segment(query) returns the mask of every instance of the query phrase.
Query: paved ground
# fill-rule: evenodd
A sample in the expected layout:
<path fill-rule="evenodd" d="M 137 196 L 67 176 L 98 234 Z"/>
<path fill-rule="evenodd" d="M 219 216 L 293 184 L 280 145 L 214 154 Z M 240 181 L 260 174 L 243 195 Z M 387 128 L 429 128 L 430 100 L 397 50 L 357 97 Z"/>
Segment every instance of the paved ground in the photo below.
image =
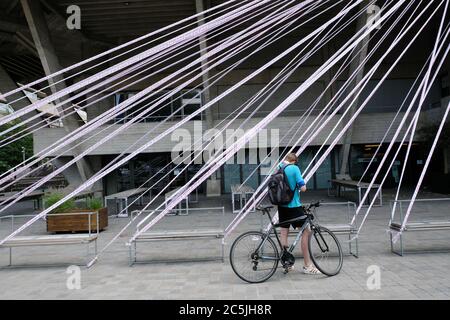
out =
<path fill-rule="evenodd" d="M 345 256 L 342 272 L 334 277 L 304 275 L 297 270 L 285 276 L 280 270 L 266 283 L 254 285 L 246 284 L 234 275 L 227 258 L 226 263 L 214 262 L 139 264 L 128 267 L 128 251 L 124 244 L 131 234 L 130 230 L 114 244 L 91 269 L 81 268 L 81 289 L 68 289 L 67 284 L 69 277 L 66 267 L 32 267 L 37 263 L 82 263 L 86 248 L 78 246 L 65 247 L 21 248 L 14 251 L 14 263 L 32 265 L 25 268 L 3 268 L 0 272 L 0 299 L 450 299 L 450 275 L 448 271 L 450 255 L 446 253 L 411 254 L 401 257 L 392 255 L 386 230 L 389 217 L 389 204 L 387 200 L 385 206 L 375 208 L 369 217 L 359 239 L 360 258 Z M 219 241 L 196 241 L 192 242 L 166 242 L 141 244 L 138 259 L 183 258 L 192 256 L 203 257 L 221 254 Z M 193 212 L 187 217 L 178 216 L 165 218 L 156 228 L 163 229 L 203 228 L 220 227 L 220 210 L 207 213 Z M 445 232 L 408 233 L 405 237 L 406 248 L 411 250 L 424 249 L 450 249 L 449 234 Z M 432 204 L 426 202 L 417 206 L 411 220 L 449 218 L 450 201 Z M 347 218 L 346 205 L 323 206 L 318 217 L 324 222 L 345 222 Z M 99 248 L 103 247 L 129 220 L 122 218 L 110 218 L 110 227 L 100 235 Z M 247 230 L 258 229 L 261 224 L 259 214 L 252 214 L 227 240 L 226 254 L 234 237 Z M 197 206 L 208 207 L 226 205 L 225 220 L 230 221 L 234 216 L 230 211 L 230 200 L 226 197 L 209 201 L 202 198 Z M 368 290 L 367 281 L 374 274 L 366 272 L 380 268 L 380 289 Z M 323 194 L 310 194 L 304 197 L 304 201 L 322 199 L 328 202 L 335 202 L 337 198 L 328 198 Z M 45 224 L 41 222 L 26 232 L 36 234 L 45 233 Z M 10 221 L 4 220 L 0 224 L 0 235 L 6 235 L 10 227 Z M 8 251 L 2 248 L 0 256 L 0 266 L 8 265 Z M 32 212 L 32 205 L 25 203 L 14 210 L 18 212 Z M 341 240 L 344 247 L 348 245 L 344 236 Z M 302 268 L 299 261 L 297 269 Z M 427 197 L 436 195 L 421 195 Z"/>

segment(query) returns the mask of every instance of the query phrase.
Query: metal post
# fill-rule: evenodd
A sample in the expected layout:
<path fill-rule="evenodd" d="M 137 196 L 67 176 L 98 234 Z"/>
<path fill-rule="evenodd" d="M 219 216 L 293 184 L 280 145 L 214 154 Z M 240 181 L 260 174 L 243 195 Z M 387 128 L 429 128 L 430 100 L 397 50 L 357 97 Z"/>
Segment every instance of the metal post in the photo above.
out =
<path fill-rule="evenodd" d="M 368 204 L 366 205 L 369 205 L 371 201 L 370 198 L 370 191 L 367 187 L 367 198 Z"/>
<path fill-rule="evenodd" d="M 358 204 L 363 205 L 365 204 L 361 204 L 361 189 L 358 185 L 358 195 L 359 199 L 358 200 Z"/>
<path fill-rule="evenodd" d="M 224 244 L 222 241 L 222 263 L 226 262 L 225 261 L 224 256 L 225 256 L 224 249 Z"/>
<path fill-rule="evenodd" d="M 356 249 L 356 257 L 359 257 L 359 251 L 358 240 L 356 237 L 355 241 Z"/>
<path fill-rule="evenodd" d="M 402 201 L 399 201 L 400 213 L 400 224 L 402 224 L 403 220 L 403 212 Z"/>
<path fill-rule="evenodd" d="M 403 244 L 402 235 L 400 232 L 400 244 L 401 252 L 401 256 L 403 256 L 404 252 Z"/>
<path fill-rule="evenodd" d="M 89 237 L 91 237 L 91 213 L 88 213 L 88 217 L 89 229 Z"/>
<path fill-rule="evenodd" d="M 390 237 L 391 251 L 392 253 L 396 253 L 394 252 L 393 241 L 392 232 L 389 232 Z"/>
<path fill-rule="evenodd" d="M 348 221 L 351 221 L 350 205 L 350 204 L 349 200 L 347 203 L 347 209 L 348 217 Z"/>
<path fill-rule="evenodd" d="M 233 214 L 235 210 L 234 207 L 235 209 L 234 200 L 234 193 L 232 190 L 232 210 Z"/>
<path fill-rule="evenodd" d="M 225 210 L 223 206 L 222 209 L 222 213 L 221 226 L 221 230 L 224 231 L 224 226 L 225 214 Z"/>
<path fill-rule="evenodd" d="M 244 205 L 243 195 L 246 196 L 242 193 L 243 192 L 239 193 L 240 204 L 239 211 L 242 210 L 242 209 Z"/>
<path fill-rule="evenodd" d="M 86 258 L 87 261 L 86 264 L 87 266 L 89 262 L 89 256 L 90 252 L 89 247 L 90 242 L 88 240 L 87 245 L 87 251 L 86 255 L 87 253 Z"/>
<path fill-rule="evenodd" d="M 132 246 L 130 243 L 129 252 L 129 265 L 131 268 L 132 264 Z"/>
<path fill-rule="evenodd" d="M 352 253 L 351 237 L 352 233 L 350 232 L 348 236 L 349 242 L 349 251 L 351 255 Z"/>

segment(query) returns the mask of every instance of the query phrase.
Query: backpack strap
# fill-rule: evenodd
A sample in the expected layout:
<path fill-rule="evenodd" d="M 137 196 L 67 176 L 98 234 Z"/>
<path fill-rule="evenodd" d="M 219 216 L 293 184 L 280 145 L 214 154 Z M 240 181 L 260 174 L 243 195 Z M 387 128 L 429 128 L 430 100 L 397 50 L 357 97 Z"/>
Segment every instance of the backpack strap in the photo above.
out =
<path fill-rule="evenodd" d="M 289 166 L 296 165 L 294 164 L 286 164 L 284 165 L 280 168 L 283 172 L 284 176 L 286 180 L 287 181 L 288 181 L 285 171 L 285 169 Z M 293 191 L 296 192 L 294 191 L 298 188 L 297 183 L 296 183 Z"/>

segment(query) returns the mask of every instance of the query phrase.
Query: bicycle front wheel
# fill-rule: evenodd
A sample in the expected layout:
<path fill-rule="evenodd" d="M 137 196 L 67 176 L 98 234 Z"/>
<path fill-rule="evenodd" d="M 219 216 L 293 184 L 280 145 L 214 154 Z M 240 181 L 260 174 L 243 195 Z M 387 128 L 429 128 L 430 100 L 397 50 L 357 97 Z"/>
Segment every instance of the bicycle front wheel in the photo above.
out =
<path fill-rule="evenodd" d="M 265 233 L 254 231 L 250 231 L 241 235 L 234 241 L 230 250 L 230 263 L 233 270 L 239 278 L 250 283 L 260 283 L 269 279 L 275 272 L 277 268 L 279 260 L 279 255 L 278 250 L 274 242 L 270 237 L 266 237 Z"/>
<path fill-rule="evenodd" d="M 328 276 L 333 276 L 339 273 L 343 264 L 343 255 L 340 243 L 334 233 L 324 227 L 318 226 L 314 226 L 310 235 L 308 247 L 311 259 L 314 264 L 319 271 Z"/>

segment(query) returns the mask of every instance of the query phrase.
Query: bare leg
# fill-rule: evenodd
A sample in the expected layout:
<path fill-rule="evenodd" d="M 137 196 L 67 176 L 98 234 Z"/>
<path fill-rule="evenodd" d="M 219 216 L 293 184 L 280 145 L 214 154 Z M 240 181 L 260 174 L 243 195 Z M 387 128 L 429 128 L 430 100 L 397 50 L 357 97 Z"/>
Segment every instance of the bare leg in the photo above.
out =
<path fill-rule="evenodd" d="M 311 232 L 308 227 L 307 229 L 305 229 L 302 235 L 301 244 L 301 248 L 304 259 L 304 262 L 305 266 L 309 266 L 312 264 L 308 248 L 308 242 L 309 236 L 311 233 Z"/>
<path fill-rule="evenodd" d="M 289 228 L 279 228 L 281 229 L 280 234 L 281 232 L 281 243 L 283 247 L 287 247 L 288 245 L 288 238 Z"/>

